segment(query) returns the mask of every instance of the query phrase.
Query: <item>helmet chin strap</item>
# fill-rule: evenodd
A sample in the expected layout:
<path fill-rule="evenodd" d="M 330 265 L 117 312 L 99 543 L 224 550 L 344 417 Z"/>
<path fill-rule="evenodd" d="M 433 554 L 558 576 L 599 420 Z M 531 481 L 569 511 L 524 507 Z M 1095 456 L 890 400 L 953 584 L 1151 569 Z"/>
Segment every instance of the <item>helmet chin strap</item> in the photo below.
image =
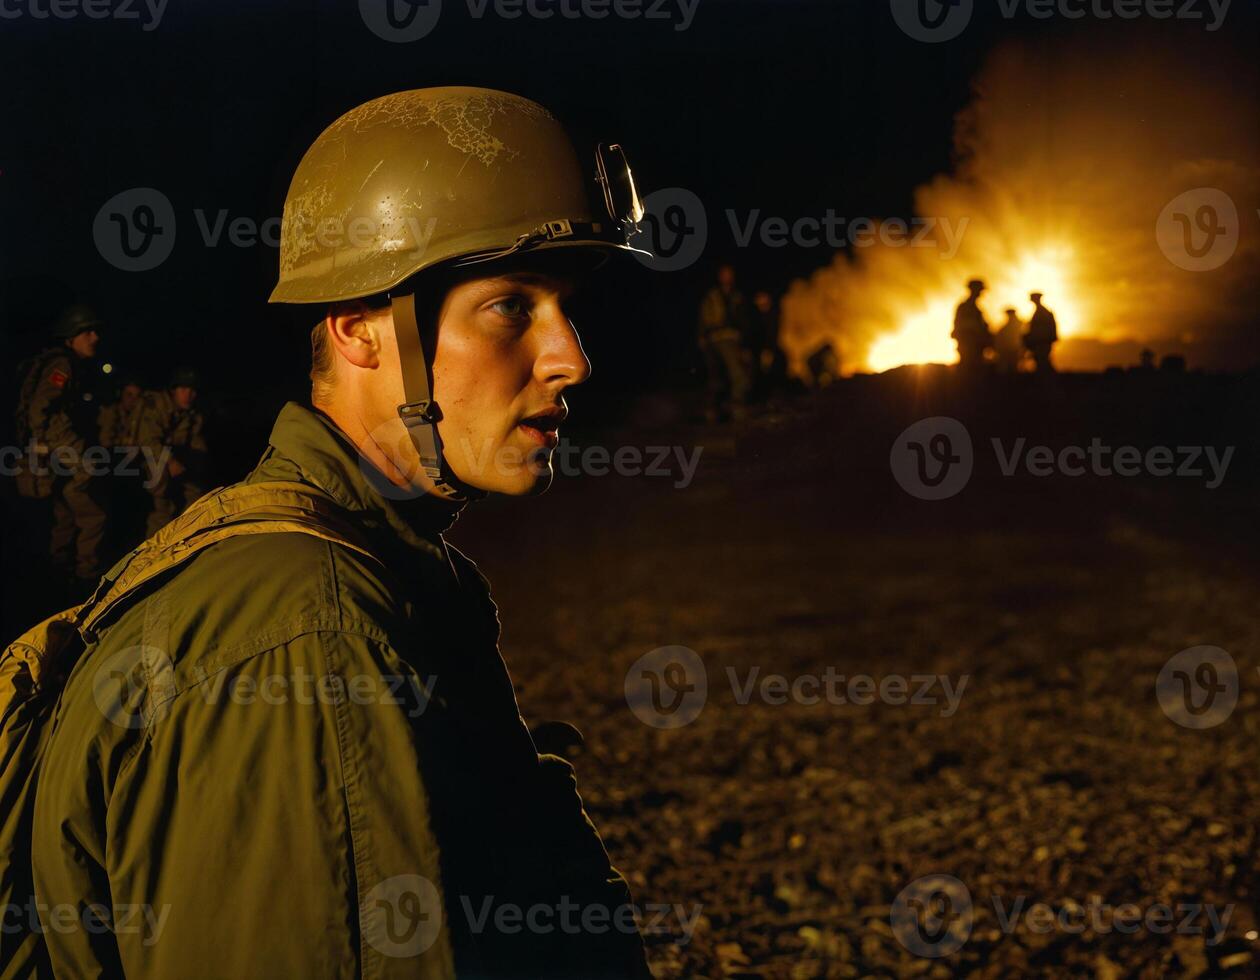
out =
<path fill-rule="evenodd" d="M 437 425 L 442 416 L 439 406 L 432 399 L 428 376 L 428 364 L 416 315 L 414 294 L 391 297 L 391 307 L 406 401 L 397 410 L 417 451 L 424 472 L 434 484 L 433 493 L 452 501 L 464 501 L 484 497 L 485 493 L 470 488 L 462 489 L 454 486 L 445 473 L 440 436 Z"/>

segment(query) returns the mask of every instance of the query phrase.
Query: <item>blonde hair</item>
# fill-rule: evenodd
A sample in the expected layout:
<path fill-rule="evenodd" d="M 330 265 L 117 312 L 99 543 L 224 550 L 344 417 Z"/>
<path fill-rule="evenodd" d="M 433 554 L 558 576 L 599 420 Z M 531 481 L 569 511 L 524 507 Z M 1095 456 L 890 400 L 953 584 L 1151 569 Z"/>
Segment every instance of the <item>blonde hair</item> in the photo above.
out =
<path fill-rule="evenodd" d="M 311 404 L 318 404 L 331 398 L 335 382 L 335 376 L 332 346 L 328 334 L 327 317 L 316 323 L 311 332 L 311 366 L 309 374 L 311 382 Z"/>

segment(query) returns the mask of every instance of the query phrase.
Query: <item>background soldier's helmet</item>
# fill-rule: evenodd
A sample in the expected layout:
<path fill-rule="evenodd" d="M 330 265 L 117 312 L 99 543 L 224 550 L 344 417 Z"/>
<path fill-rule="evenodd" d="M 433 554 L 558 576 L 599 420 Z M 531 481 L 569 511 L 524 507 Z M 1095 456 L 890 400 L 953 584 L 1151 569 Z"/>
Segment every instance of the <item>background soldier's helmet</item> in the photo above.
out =
<path fill-rule="evenodd" d="M 405 91 L 373 100 L 346 113 L 324 131 L 301 159 L 287 194 L 282 219 L 279 281 L 269 301 L 288 303 L 325 303 L 380 294 L 439 262 L 472 263 L 528 249 L 568 246 L 624 250 L 643 212 L 621 147 L 599 148 L 595 168 L 582 167 L 564 130 L 545 108 L 519 96 L 482 88 L 445 87 Z M 604 200 L 597 213 L 590 199 L 601 192 Z"/>
<path fill-rule="evenodd" d="M 89 330 L 100 330 L 103 324 L 101 320 L 90 307 L 82 304 L 76 304 L 65 309 L 54 323 L 53 330 L 53 337 L 60 339 L 69 339 Z"/>
<path fill-rule="evenodd" d="M 198 375 L 193 369 L 185 367 L 178 367 L 173 370 L 170 376 L 167 387 L 171 389 L 178 387 L 188 387 L 196 389 L 200 387 Z"/>

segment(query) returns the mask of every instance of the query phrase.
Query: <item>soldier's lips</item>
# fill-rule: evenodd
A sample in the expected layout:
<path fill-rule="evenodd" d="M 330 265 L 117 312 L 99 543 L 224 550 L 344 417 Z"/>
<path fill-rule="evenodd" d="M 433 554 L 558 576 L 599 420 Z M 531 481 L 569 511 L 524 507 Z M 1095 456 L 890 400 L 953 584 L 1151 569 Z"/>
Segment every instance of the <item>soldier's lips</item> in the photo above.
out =
<path fill-rule="evenodd" d="M 558 432 L 554 429 L 544 429 L 522 421 L 517 428 L 538 445 L 553 450 L 558 444 Z"/>

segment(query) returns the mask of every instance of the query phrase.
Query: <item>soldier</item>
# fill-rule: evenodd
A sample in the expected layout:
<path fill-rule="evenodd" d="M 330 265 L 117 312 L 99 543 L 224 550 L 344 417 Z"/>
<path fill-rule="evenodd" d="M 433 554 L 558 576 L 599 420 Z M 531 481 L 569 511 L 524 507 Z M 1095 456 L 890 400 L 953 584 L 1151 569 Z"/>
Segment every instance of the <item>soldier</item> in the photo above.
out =
<path fill-rule="evenodd" d="M 586 815 L 568 762 L 536 752 L 498 648 L 499 623 L 486 578 L 443 535 L 468 503 L 493 492 L 522 497 L 546 490 L 568 390 L 591 372 L 565 305 L 579 280 L 599 258 L 623 250 L 644 212 L 620 147 L 600 147 L 596 160 L 603 202 L 597 215 L 586 195 L 590 180 L 562 129 L 545 108 L 514 95 L 475 87 L 402 91 L 353 109 L 320 134 L 299 164 L 285 200 L 275 303 L 302 304 L 312 329 L 312 405 L 286 404 L 257 468 L 230 492 L 267 500 L 311 499 L 302 518 L 340 529 L 336 537 L 306 533 L 245 534 L 217 541 L 109 611 L 66 683 L 40 767 L 32 820 L 34 884 L 42 907 L 153 909 L 162 930 L 44 929 L 53 974 L 60 976 L 192 977 L 235 976 L 650 978 L 626 887 Z M 309 230 L 339 221 L 358 232 L 314 237 Z M 181 517 L 152 541 L 182 531 Z"/>
<path fill-rule="evenodd" d="M 1015 307 L 1010 307 L 1004 311 L 1006 319 L 994 337 L 994 347 L 997 358 L 997 367 L 1000 372 L 1006 374 L 1018 373 L 1024 353 L 1023 324 L 1019 319 Z"/>
<path fill-rule="evenodd" d="M 1029 297 L 1035 308 L 1029 322 L 1025 343 L 1034 360 L 1035 368 L 1038 373 L 1053 373 L 1054 369 L 1051 359 L 1052 347 L 1058 339 L 1056 320 L 1053 313 L 1042 304 L 1043 293 L 1039 292 L 1032 292 Z"/>
<path fill-rule="evenodd" d="M 708 383 L 708 400 L 707 417 L 712 421 L 721 420 L 728 412 L 737 418 L 743 417 L 752 387 L 752 377 L 747 363 L 744 344 L 752 330 L 750 310 L 743 294 L 737 289 L 734 268 L 727 263 L 717 269 L 717 284 L 706 293 L 700 307 L 698 334 L 698 345 L 705 360 Z"/>
<path fill-rule="evenodd" d="M 19 439 L 28 449 L 17 477 L 18 493 L 36 499 L 52 499 L 52 525 L 49 544 L 53 567 L 77 593 L 94 583 L 100 572 L 100 553 L 107 515 L 94 495 L 91 457 L 84 458 L 89 446 L 88 433 L 94 440 L 96 433 L 92 403 L 85 400 L 87 367 L 98 346 L 101 321 L 88 306 L 74 305 L 65 310 L 54 325 L 54 337 L 60 342 L 33 358 L 24 378 L 15 422 Z"/>
<path fill-rule="evenodd" d="M 194 371 L 180 367 L 172 375 L 166 389 L 145 393 L 137 422 L 137 443 L 146 453 L 146 459 L 154 464 L 146 485 L 153 500 L 145 533 L 152 536 L 205 492 L 200 482 L 206 470 L 208 450 L 203 434 L 204 417 L 194 406 L 200 385 Z"/>
<path fill-rule="evenodd" d="M 131 376 L 124 376 L 118 383 L 116 400 L 110 404 L 102 406 L 99 413 L 99 428 L 101 445 L 110 448 L 138 445 L 137 425 L 142 404 L 143 390 L 138 380 Z"/>
<path fill-rule="evenodd" d="M 832 342 L 826 342 L 809 355 L 807 362 L 813 387 L 818 388 L 823 388 L 839 378 L 839 360 Z"/>
<path fill-rule="evenodd" d="M 754 318 L 757 326 L 753 346 L 755 361 L 762 387 L 766 394 L 782 391 L 788 383 L 786 356 L 779 344 L 779 310 L 771 294 L 764 290 L 759 290 L 753 296 Z"/>
<path fill-rule="evenodd" d="M 985 289 L 985 283 L 977 278 L 968 282 L 969 297 L 957 307 L 953 330 L 950 336 L 957 341 L 960 368 L 971 370 L 983 365 L 985 351 L 993 346 L 992 336 L 986 321 L 978 306 L 978 298 Z"/>

